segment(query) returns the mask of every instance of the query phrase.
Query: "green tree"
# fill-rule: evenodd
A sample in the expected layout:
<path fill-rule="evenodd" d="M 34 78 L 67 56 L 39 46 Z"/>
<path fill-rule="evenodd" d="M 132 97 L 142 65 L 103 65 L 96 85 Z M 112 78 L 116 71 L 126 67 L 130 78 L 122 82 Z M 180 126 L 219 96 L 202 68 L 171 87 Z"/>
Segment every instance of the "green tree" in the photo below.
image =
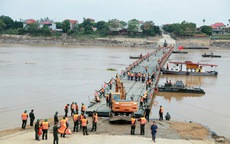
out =
<path fill-rule="evenodd" d="M 129 35 L 134 35 L 138 32 L 139 28 L 139 21 L 137 19 L 133 19 L 128 21 L 128 26 L 127 30 L 129 33 Z"/>
<path fill-rule="evenodd" d="M 127 24 L 125 21 L 120 21 L 121 26 L 124 28 L 128 25 Z"/>
<path fill-rule="evenodd" d="M 38 23 L 32 23 L 27 25 L 28 33 L 30 33 L 32 35 L 38 35 L 38 30 L 39 26 Z"/>
<path fill-rule="evenodd" d="M 62 31 L 65 33 L 67 33 L 68 30 L 70 30 L 70 24 L 69 20 L 64 20 L 62 23 L 61 28 L 62 26 Z"/>
<path fill-rule="evenodd" d="M 43 25 L 43 26 L 40 31 L 41 31 L 41 35 L 46 36 L 50 36 L 51 35 L 51 31 L 47 25 Z"/>
<path fill-rule="evenodd" d="M 23 22 L 19 21 L 14 21 L 13 27 L 11 27 L 15 29 L 22 28 L 23 28 Z"/>
<path fill-rule="evenodd" d="M 93 31 L 92 26 L 93 28 L 93 24 L 92 21 L 88 19 L 84 19 L 82 23 L 81 27 L 84 28 L 84 33 L 87 34 L 91 34 Z"/>
<path fill-rule="evenodd" d="M 98 30 L 99 32 L 102 36 L 106 36 L 109 32 L 109 28 L 108 23 L 107 23 L 104 21 L 100 21 L 96 23 L 97 32 Z"/>
<path fill-rule="evenodd" d="M 6 25 L 2 19 L 0 19 L 0 32 L 4 31 L 6 27 Z"/>
<path fill-rule="evenodd" d="M 62 29 L 62 23 L 60 22 L 56 22 L 56 28 L 58 29 Z"/>
<path fill-rule="evenodd" d="M 201 32 L 202 32 L 210 36 L 212 33 L 212 27 L 204 25 L 204 26 L 199 27 L 201 28 Z"/>
<path fill-rule="evenodd" d="M 155 36 L 156 34 L 154 29 L 154 25 L 153 21 L 146 21 L 141 27 L 142 31 L 143 29 L 143 34 L 147 35 L 148 36 Z"/>
<path fill-rule="evenodd" d="M 121 24 L 119 20 L 117 19 L 112 19 L 108 21 L 108 23 L 109 27 L 114 28 L 120 28 L 121 26 Z"/>
<path fill-rule="evenodd" d="M 10 17 L 2 15 L 0 18 L 1 19 L 3 20 L 6 25 L 6 28 L 4 29 L 9 29 L 13 27 L 14 23 L 14 22 Z"/>

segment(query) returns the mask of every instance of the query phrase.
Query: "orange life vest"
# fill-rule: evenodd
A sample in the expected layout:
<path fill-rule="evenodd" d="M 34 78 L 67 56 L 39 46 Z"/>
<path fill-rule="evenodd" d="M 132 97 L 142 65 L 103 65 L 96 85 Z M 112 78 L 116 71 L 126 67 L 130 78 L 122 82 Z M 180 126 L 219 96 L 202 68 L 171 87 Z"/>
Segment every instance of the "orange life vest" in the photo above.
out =
<path fill-rule="evenodd" d="M 95 123 L 99 120 L 98 119 L 97 113 L 94 117 L 94 121 Z"/>
<path fill-rule="evenodd" d="M 74 114 L 73 117 L 74 121 L 76 122 L 78 119 L 78 114 Z"/>
<path fill-rule="evenodd" d="M 67 109 L 68 111 L 68 106 L 67 105 L 63 108 L 66 110 Z"/>
<path fill-rule="evenodd" d="M 60 122 L 60 126 L 65 125 L 66 125 L 66 120 L 64 119 L 63 118 Z"/>
<path fill-rule="evenodd" d="M 81 122 L 82 126 L 86 126 L 87 124 L 87 119 L 82 119 Z"/>
<path fill-rule="evenodd" d="M 28 116 L 26 113 L 23 113 L 21 116 L 22 120 L 27 120 Z"/>
<path fill-rule="evenodd" d="M 80 115 L 80 120 L 84 119 L 84 116 L 82 115 Z"/>
<path fill-rule="evenodd" d="M 83 105 L 81 110 L 84 111 L 86 110 L 84 109 L 86 109 L 84 105 Z"/>
<path fill-rule="evenodd" d="M 102 93 L 105 91 L 103 87 L 101 90 Z"/>
<path fill-rule="evenodd" d="M 140 124 L 145 124 L 146 122 L 146 121 L 145 117 L 141 117 L 140 120 Z"/>
<path fill-rule="evenodd" d="M 71 109 L 75 109 L 76 105 L 75 107 L 75 104 L 72 104 L 71 107 Z"/>
<path fill-rule="evenodd" d="M 48 128 L 48 124 L 49 126 L 48 122 L 42 122 L 42 128 L 43 130 L 47 130 Z"/>
<path fill-rule="evenodd" d="M 140 100 L 140 102 L 143 102 L 143 97 L 141 97 Z"/>
<path fill-rule="evenodd" d="M 160 112 L 163 113 L 164 111 L 163 106 L 161 109 L 160 107 Z"/>
<path fill-rule="evenodd" d="M 135 118 L 131 118 L 131 125 L 135 125 L 136 123 L 136 119 Z"/>

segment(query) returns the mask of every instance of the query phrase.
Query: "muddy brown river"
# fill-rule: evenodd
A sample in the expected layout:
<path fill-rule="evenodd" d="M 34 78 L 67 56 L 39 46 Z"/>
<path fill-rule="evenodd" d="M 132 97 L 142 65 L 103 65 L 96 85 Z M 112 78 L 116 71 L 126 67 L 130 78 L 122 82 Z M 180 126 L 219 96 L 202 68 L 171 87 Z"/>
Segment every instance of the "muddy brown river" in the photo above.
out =
<path fill-rule="evenodd" d="M 21 126 L 21 113 L 25 110 L 29 111 L 34 108 L 36 118 L 47 118 L 52 117 L 57 110 L 60 116 L 64 114 L 64 105 L 72 102 L 76 102 L 80 105 L 83 103 L 88 104 L 90 99 L 93 99 L 94 90 L 100 89 L 104 82 L 107 82 L 118 73 L 135 60 L 129 60 L 129 55 L 134 55 L 145 54 L 152 50 L 141 48 L 125 48 L 79 47 L 30 46 L 20 45 L 5 45 L 1 44 L 0 49 L 0 121 L 2 125 L 0 125 L 0 130 Z M 196 62 L 209 63 L 218 64 L 218 77 L 175 76 L 169 75 L 162 75 L 158 84 L 164 84 L 167 79 L 172 81 L 181 80 L 188 86 L 200 87 L 205 90 L 206 94 L 200 95 L 169 93 L 158 93 L 154 100 L 159 104 L 152 106 L 151 118 L 157 119 L 160 104 L 164 107 L 165 111 L 171 114 L 172 120 L 179 121 L 192 121 L 200 123 L 207 126 L 218 134 L 230 138 L 230 97 L 228 93 L 230 86 L 230 77 L 229 73 L 230 67 L 230 49 L 218 48 L 212 48 L 209 50 L 186 50 L 190 54 L 172 54 L 169 60 L 183 60 L 181 61 L 190 60 Z M 201 54 L 205 52 L 207 53 L 212 52 L 222 56 L 222 58 L 202 58 Z M 108 71 L 107 68 L 114 68 L 118 71 Z"/>

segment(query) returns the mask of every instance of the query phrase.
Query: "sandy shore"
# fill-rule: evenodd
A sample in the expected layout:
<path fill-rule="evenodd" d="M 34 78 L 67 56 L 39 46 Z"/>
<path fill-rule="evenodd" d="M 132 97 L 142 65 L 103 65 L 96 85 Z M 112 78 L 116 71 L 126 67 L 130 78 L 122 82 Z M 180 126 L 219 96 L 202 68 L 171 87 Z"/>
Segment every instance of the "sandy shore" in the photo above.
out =
<path fill-rule="evenodd" d="M 95 144 L 108 144 L 131 143 L 137 144 L 144 143 L 153 143 L 151 140 L 150 127 L 152 122 L 147 123 L 145 129 L 145 135 L 143 136 L 140 135 L 140 130 L 139 123 L 137 124 L 135 134 L 137 135 L 130 135 L 130 124 L 120 124 L 122 125 L 114 124 L 109 124 L 108 119 L 104 118 L 99 118 L 98 127 L 97 132 L 90 132 L 91 126 L 92 126 L 91 121 L 91 117 L 88 117 L 89 122 L 88 126 L 89 136 L 83 136 L 82 131 L 73 133 L 72 135 L 69 135 L 65 138 L 59 137 L 60 143 L 65 144 L 70 144 L 76 142 L 80 144 L 86 143 Z M 157 143 L 167 144 L 169 143 L 176 144 L 180 143 L 187 144 L 194 143 L 203 144 L 213 144 L 215 143 L 213 139 L 211 139 L 208 129 L 199 124 L 193 123 L 178 122 L 168 121 L 170 122 L 162 121 L 157 121 L 158 128 L 157 139 Z M 52 135 L 52 128 L 53 124 L 52 119 L 49 119 L 51 125 L 48 136 L 48 140 L 34 141 L 34 132 L 33 128 L 27 125 L 27 129 L 23 130 L 19 128 L 12 129 L 0 132 L 0 144 L 10 144 L 16 143 L 21 144 L 42 143 L 52 143 L 53 136 Z M 70 129 L 72 129 L 73 124 L 71 119 Z"/>

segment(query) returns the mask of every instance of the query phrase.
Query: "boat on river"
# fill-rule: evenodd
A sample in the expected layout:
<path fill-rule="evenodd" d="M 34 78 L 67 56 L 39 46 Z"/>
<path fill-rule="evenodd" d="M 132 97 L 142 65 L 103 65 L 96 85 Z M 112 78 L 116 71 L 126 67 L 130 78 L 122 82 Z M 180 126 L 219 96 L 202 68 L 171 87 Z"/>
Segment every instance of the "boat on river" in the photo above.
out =
<path fill-rule="evenodd" d="M 173 51 L 172 53 L 184 54 L 188 54 L 188 52 L 184 51 Z"/>
<path fill-rule="evenodd" d="M 203 55 L 202 53 L 202 57 L 208 57 L 217 58 L 221 58 L 221 55 L 214 55 L 213 53 L 209 54 L 204 53 Z"/>
<path fill-rule="evenodd" d="M 177 82 L 173 85 L 170 83 L 165 83 L 165 85 L 158 85 L 157 89 L 159 89 L 156 91 L 161 92 L 171 92 L 184 93 L 188 93 L 201 94 L 205 94 L 204 90 L 200 88 L 191 87 L 187 87 L 182 81 L 175 81 Z"/>
<path fill-rule="evenodd" d="M 186 61 L 184 62 L 167 62 L 165 66 L 165 67 L 162 68 L 161 71 L 163 74 L 183 75 L 194 76 L 216 76 L 218 75 L 217 68 L 218 70 L 218 65 L 212 64 L 198 63 L 200 62 L 195 63 L 190 61 Z"/>
<path fill-rule="evenodd" d="M 140 59 L 142 57 L 138 56 L 129 56 L 130 59 Z"/>

